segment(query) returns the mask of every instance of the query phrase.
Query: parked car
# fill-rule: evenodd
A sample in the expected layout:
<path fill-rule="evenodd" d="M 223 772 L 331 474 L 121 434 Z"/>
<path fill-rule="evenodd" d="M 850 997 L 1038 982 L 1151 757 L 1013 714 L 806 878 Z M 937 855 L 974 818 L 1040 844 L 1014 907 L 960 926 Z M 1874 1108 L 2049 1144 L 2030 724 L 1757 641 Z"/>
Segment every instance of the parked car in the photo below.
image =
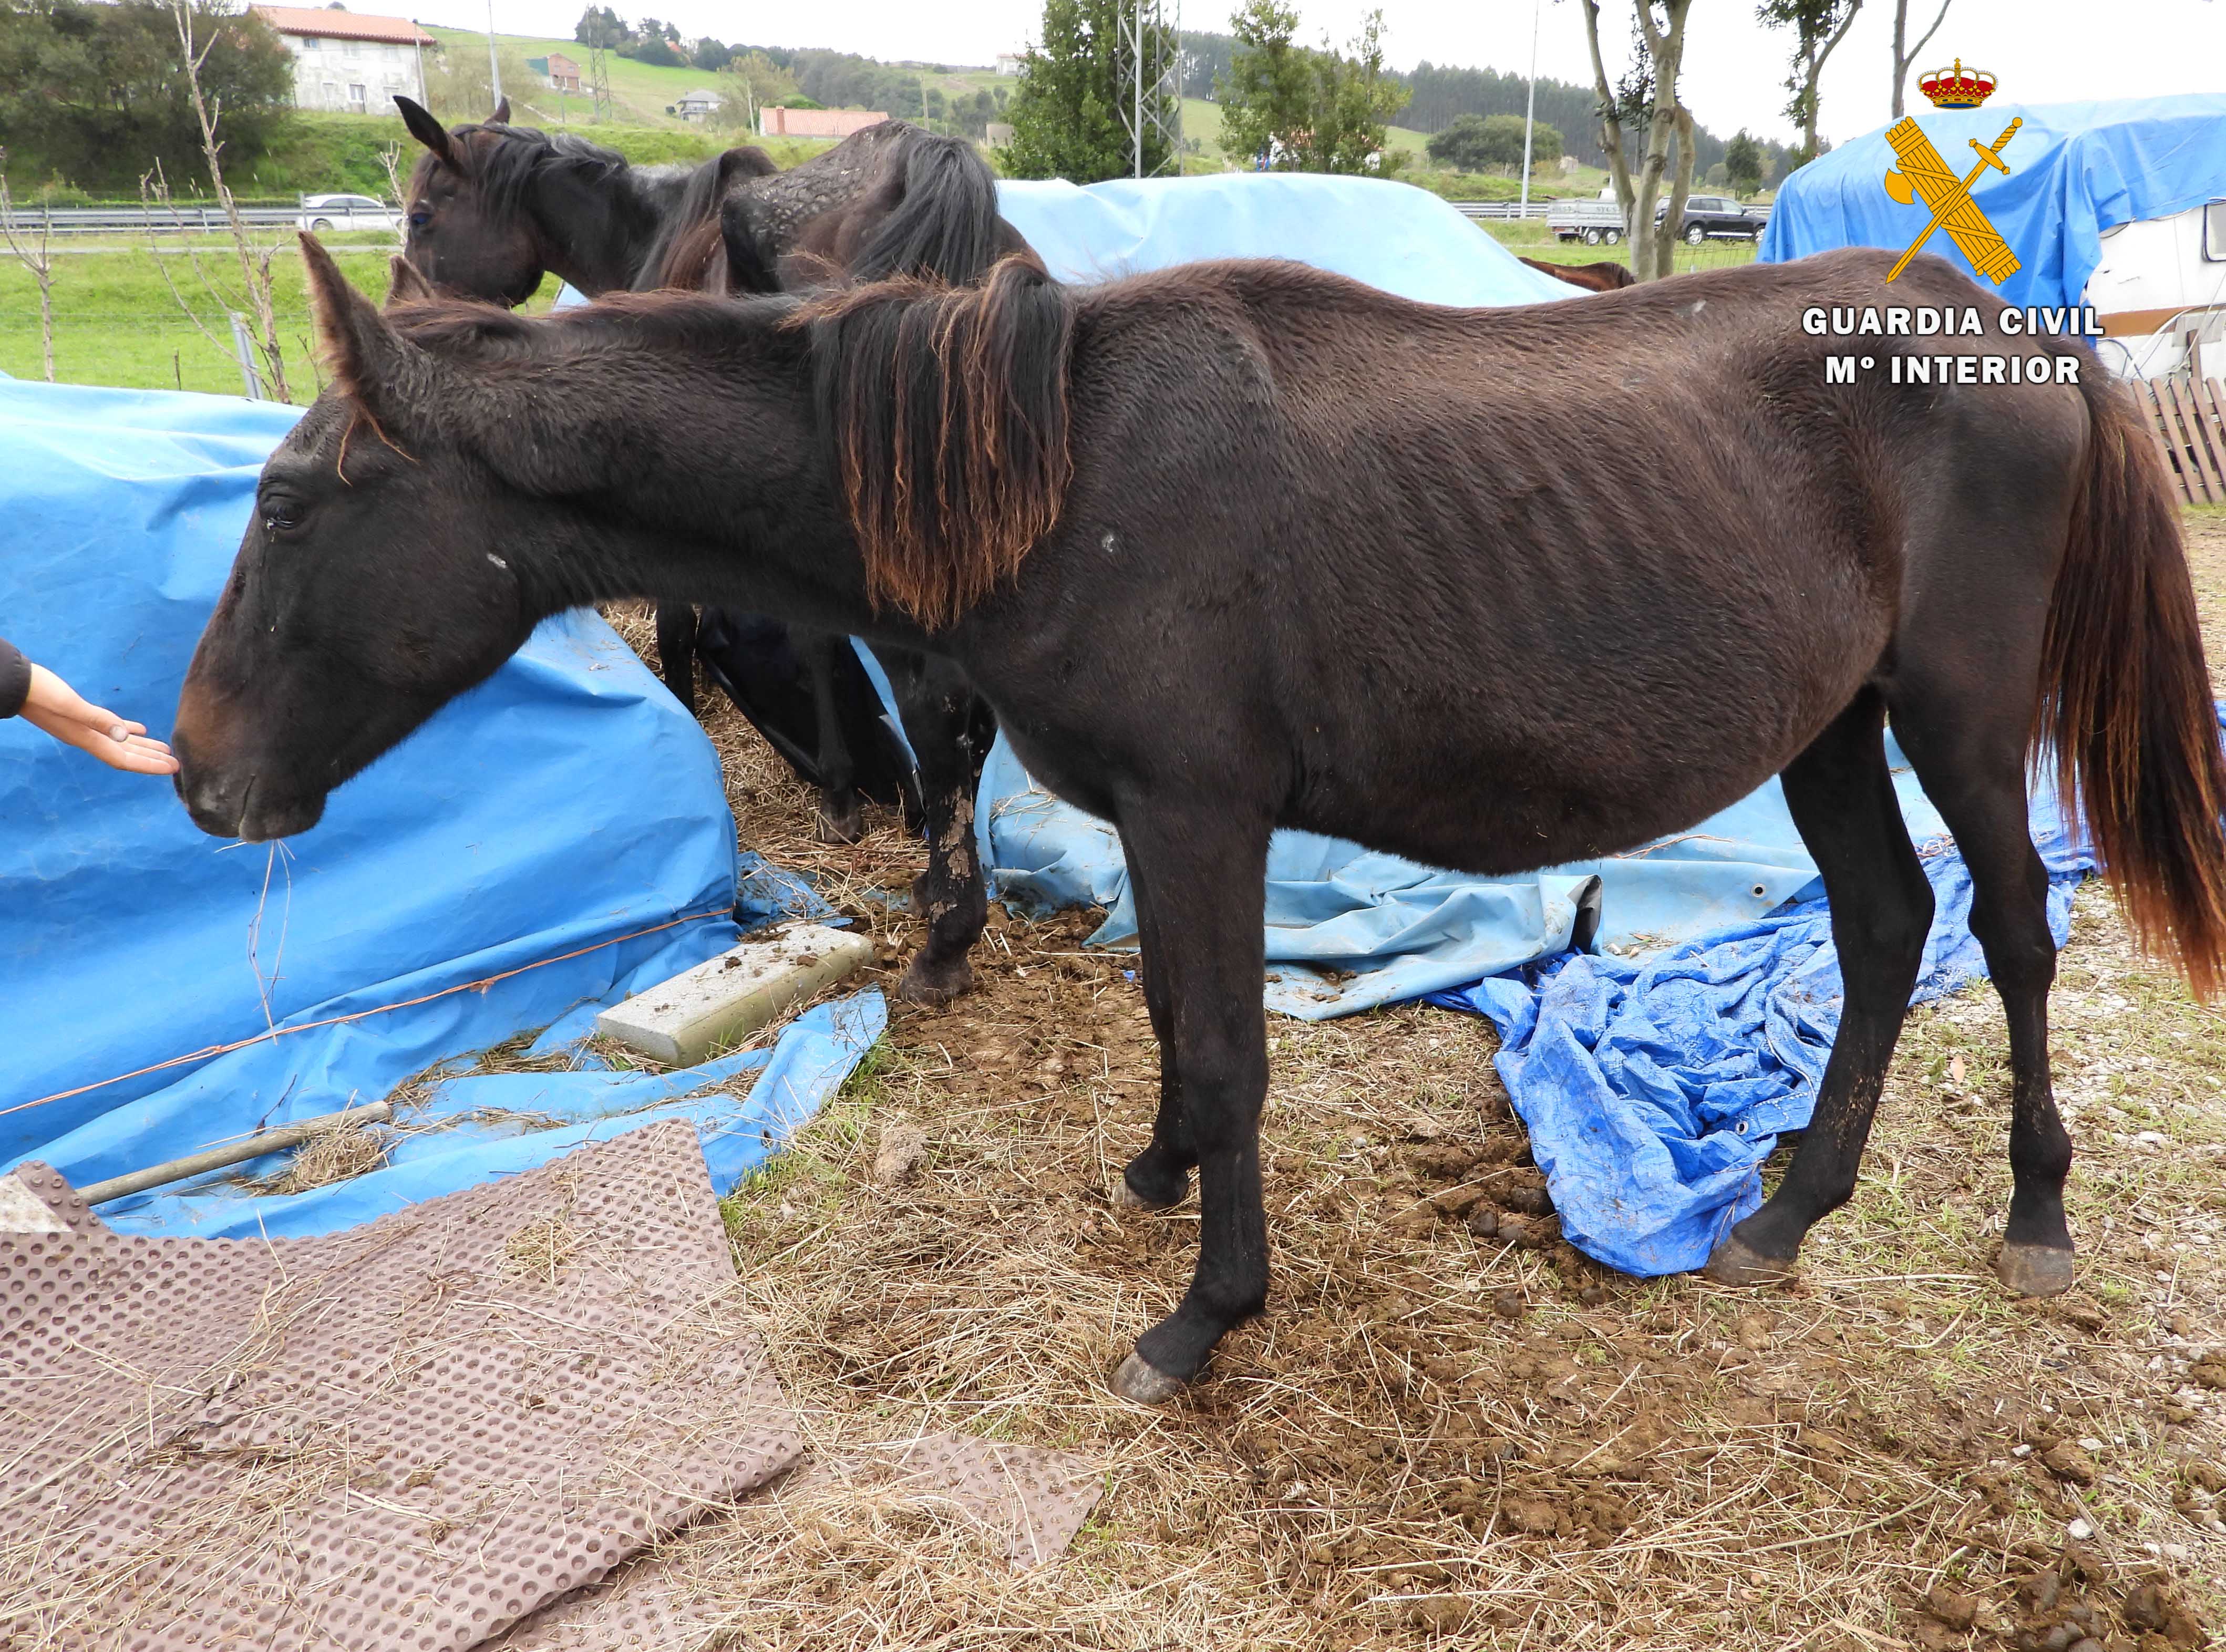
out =
<path fill-rule="evenodd" d="M 1710 238 L 1757 238 L 1766 222 L 1766 213 L 1753 213 L 1732 198 L 1695 194 L 1687 198 L 1681 237 L 1688 245 L 1699 245 Z M 1658 226 L 1668 209 L 1666 200 L 1657 209 L 1656 221 Z"/>
<path fill-rule="evenodd" d="M 297 223 L 302 230 L 321 232 L 337 230 L 365 230 L 393 231 L 399 226 L 401 214 L 376 199 L 366 195 L 347 194 L 304 194 Z"/>

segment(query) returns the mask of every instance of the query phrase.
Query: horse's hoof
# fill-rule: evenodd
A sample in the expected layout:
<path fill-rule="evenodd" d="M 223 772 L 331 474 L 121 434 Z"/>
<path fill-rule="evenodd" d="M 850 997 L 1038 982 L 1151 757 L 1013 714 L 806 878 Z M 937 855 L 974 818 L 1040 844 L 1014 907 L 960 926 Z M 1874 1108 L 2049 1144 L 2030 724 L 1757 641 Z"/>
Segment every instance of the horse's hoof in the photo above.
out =
<path fill-rule="evenodd" d="M 1111 1387 L 1119 1396 L 1141 1405 L 1155 1406 L 1165 1404 L 1180 1394 L 1188 1386 L 1183 1380 L 1164 1373 L 1146 1361 L 1140 1354 L 1132 1353 L 1120 1365 L 1111 1378 Z"/>
<path fill-rule="evenodd" d="M 1159 1200 L 1148 1198 L 1131 1186 L 1124 1176 L 1115 1184 L 1111 1194 L 1111 1202 L 1117 1207 L 1142 1211 L 1157 1211 L 1171 1208 L 1180 1202 L 1188 1189 L 1171 1198 Z"/>
<path fill-rule="evenodd" d="M 1701 1271 L 1706 1277 L 1722 1285 L 1745 1287 L 1779 1283 L 1791 1277 L 1793 1268 L 1791 1258 L 1781 1262 L 1765 1256 L 1734 1236 L 1727 1236 L 1713 1253 Z"/>
<path fill-rule="evenodd" d="M 930 1007 L 943 1006 L 970 990 L 975 982 L 970 962 L 963 954 L 939 965 L 931 964 L 925 953 L 918 956 L 906 971 L 897 988 L 897 995 L 902 1001 Z"/>
<path fill-rule="evenodd" d="M 2074 1283 L 2076 1270 L 2076 1254 L 2072 1249 L 2034 1244 L 2006 1242 L 1995 1267 L 1999 1279 L 2013 1293 L 2022 1297 L 2042 1298 L 2060 1294 Z"/>
<path fill-rule="evenodd" d="M 1182 1203 L 1190 1193 L 1190 1178 L 1186 1171 L 1168 1172 L 1164 1166 L 1154 1166 L 1148 1153 L 1141 1156 L 1125 1167 L 1112 1192 L 1113 1203 L 1120 1207 L 1143 1211 L 1156 1211 L 1169 1209 Z M 1136 1179 L 1141 1172 L 1145 1185 L 1139 1188 Z"/>

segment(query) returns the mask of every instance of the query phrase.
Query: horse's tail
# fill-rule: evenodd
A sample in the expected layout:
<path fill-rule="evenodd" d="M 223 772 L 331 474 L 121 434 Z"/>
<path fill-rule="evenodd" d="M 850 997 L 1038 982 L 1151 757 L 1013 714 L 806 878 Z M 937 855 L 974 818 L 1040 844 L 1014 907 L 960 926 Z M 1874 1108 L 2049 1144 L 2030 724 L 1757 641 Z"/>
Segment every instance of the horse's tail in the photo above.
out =
<path fill-rule="evenodd" d="M 970 143 L 956 137 L 913 134 L 906 153 L 902 198 L 867 238 L 847 273 L 855 282 L 871 282 L 894 276 L 924 276 L 962 286 L 981 280 L 996 258 L 1000 220 L 995 177 Z"/>
<path fill-rule="evenodd" d="M 797 309 L 791 324 L 811 328 L 817 418 L 832 449 L 874 602 L 893 600 L 932 630 L 944 626 L 992 591 L 1058 519 L 1069 477 L 1068 372 L 1073 321 L 1072 299 L 1030 254 L 1002 259 L 980 286 L 954 289 L 925 280 L 900 278 L 841 290 Z"/>
<path fill-rule="evenodd" d="M 2198 998 L 2210 998 L 2226 971 L 2226 767 L 2178 515 L 2159 456 L 2124 396 L 2086 356 L 2080 381 L 2091 425 L 2088 454 L 2045 622 L 2040 694 L 2034 731 L 2037 746 L 2052 747 L 2060 798 L 2083 819 L 2121 906 L 2145 950 L 2174 956 Z"/>

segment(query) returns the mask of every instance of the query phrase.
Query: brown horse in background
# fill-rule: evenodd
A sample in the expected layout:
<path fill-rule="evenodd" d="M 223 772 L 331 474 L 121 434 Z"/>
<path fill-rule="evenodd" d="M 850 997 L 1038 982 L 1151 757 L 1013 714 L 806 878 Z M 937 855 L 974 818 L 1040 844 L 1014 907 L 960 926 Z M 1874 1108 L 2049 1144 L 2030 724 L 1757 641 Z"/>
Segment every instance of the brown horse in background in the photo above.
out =
<path fill-rule="evenodd" d="M 1568 265 L 1542 261 L 1518 255 L 1521 263 L 1568 283 L 1595 292 L 1615 290 L 1638 284 L 1636 276 L 1627 266 L 1610 261 L 1579 265 Z"/>
<path fill-rule="evenodd" d="M 1265 856 L 1279 826 L 1348 838 L 1428 864 L 1497 876 L 1620 852 L 1690 827 L 1776 776 L 1827 889 L 1845 1000 L 1810 1123 L 1775 1192 L 1720 1243 L 1707 1271 L 1728 1284 L 1782 1278 L 1814 1223 L 1848 1199 L 1924 953 L 1934 900 L 1895 797 L 1886 718 L 1970 871 L 1971 924 L 2007 1013 L 2013 1192 L 1998 1272 L 2019 1293 L 2059 1293 L 2075 1274 L 2063 1194 L 2072 1150 L 2050 1088 L 2046 1012 L 2056 956 L 2027 812 L 2027 755 L 2053 765 L 2136 931 L 2208 994 L 2226 969 L 2226 776 L 2176 507 L 2139 417 L 2082 344 L 2000 333 L 2000 301 L 1935 257 L 1886 286 L 1892 254 L 1865 249 L 1678 276 L 1578 303 L 1466 311 L 1413 302 L 1287 261 L 1197 264 L 1092 288 L 1063 289 L 1018 258 L 970 290 L 896 281 L 807 302 L 644 295 L 531 321 L 474 306 L 422 306 L 383 319 L 308 237 L 303 245 L 336 378 L 267 463 L 239 556 L 188 674 L 174 733 L 181 797 L 207 831 L 264 840 L 314 825 L 328 792 L 503 663 L 545 614 L 606 597 L 755 600 L 800 620 L 951 655 L 987 696 L 1032 777 L 1118 829 L 1130 873 L 1163 1085 L 1153 1134 L 1116 1190 L 1135 1204 L 1173 1205 L 1199 1172 L 1200 1258 L 1190 1290 L 1115 1375 L 1123 1395 L 1162 1400 L 1199 1373 L 1223 1333 L 1265 1306 L 1269 1274 L 1258 1136 L 1269 1071 L 1262 997 Z M 1804 311 L 1888 302 L 1977 308 L 1986 337 L 1867 340 L 1873 353 L 2017 357 L 2015 382 L 1834 383 Z M 1583 423 L 1604 439 L 1570 452 L 1555 434 Z"/>
<path fill-rule="evenodd" d="M 448 129 L 407 98 L 395 100 L 424 149 L 410 184 L 407 260 L 439 291 L 513 305 L 551 271 L 591 298 L 620 289 L 760 293 L 901 274 L 969 283 L 1025 242 L 999 216 L 995 180 L 970 143 L 894 120 L 876 123 L 785 173 L 757 148 L 731 149 L 693 169 L 641 169 L 578 138 L 493 122 Z M 863 829 L 861 780 L 879 749 L 879 702 L 848 638 L 738 610 L 660 601 L 655 628 L 665 683 L 692 713 L 697 654 L 737 699 L 762 708 L 789 684 L 767 684 L 767 662 L 801 664 L 802 693 L 780 693 L 817 731 L 809 759 L 769 719 L 753 715 L 762 734 L 818 787 L 822 836 L 854 842 Z M 913 650 L 878 649 L 919 774 L 900 778 L 908 810 L 916 797 L 929 862 L 911 893 L 927 934 L 897 989 L 908 1001 L 941 1003 L 971 986 L 970 951 L 986 920 L 987 903 L 971 832 L 974 788 L 996 731 L 993 715 L 951 664 Z M 760 685 L 746 697 L 735 680 L 747 676 Z"/>

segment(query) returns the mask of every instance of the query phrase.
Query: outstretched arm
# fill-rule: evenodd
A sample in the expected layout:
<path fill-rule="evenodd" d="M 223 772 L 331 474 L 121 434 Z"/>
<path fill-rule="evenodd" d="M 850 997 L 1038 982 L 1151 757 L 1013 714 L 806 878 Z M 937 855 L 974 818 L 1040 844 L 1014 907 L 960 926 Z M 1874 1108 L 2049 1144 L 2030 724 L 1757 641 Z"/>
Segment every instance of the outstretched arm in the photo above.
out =
<path fill-rule="evenodd" d="M 29 661 L 9 644 L 0 640 L 0 716 L 18 715 L 56 740 L 85 751 L 111 767 L 131 772 L 160 775 L 175 774 L 179 766 L 165 743 L 146 737 L 145 726 L 87 702 L 54 673 Z"/>

